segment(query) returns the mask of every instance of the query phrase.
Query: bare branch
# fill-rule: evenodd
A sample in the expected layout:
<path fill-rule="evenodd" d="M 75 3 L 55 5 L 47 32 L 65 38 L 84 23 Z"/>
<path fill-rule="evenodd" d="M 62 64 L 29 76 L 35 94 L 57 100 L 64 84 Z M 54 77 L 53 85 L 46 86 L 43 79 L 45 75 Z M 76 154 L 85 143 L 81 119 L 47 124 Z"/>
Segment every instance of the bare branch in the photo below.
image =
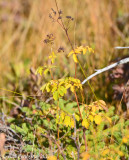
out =
<path fill-rule="evenodd" d="M 86 83 L 87 81 L 99 74 L 106 71 L 111 69 L 121 64 L 128 63 L 129 61 L 129 57 L 124 59 L 123 59 L 119 61 L 104 68 L 97 70 L 96 71 L 96 72 L 91 75 L 82 82 L 82 85 Z"/>
<path fill-rule="evenodd" d="M 115 49 L 129 49 L 129 47 L 122 47 L 119 46 L 115 47 Z"/>

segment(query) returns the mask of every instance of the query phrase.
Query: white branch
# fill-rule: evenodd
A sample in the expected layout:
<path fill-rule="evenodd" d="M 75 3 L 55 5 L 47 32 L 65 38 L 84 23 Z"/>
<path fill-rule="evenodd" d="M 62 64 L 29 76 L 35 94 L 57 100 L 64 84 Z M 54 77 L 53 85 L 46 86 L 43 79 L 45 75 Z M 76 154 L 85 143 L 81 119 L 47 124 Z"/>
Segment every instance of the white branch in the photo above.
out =
<path fill-rule="evenodd" d="M 115 47 L 115 49 L 129 49 L 129 47 L 122 47 L 119 46 Z"/>
<path fill-rule="evenodd" d="M 82 86 L 84 84 L 89 80 L 99 74 L 108 70 L 117 66 L 121 64 L 128 63 L 129 61 L 129 57 L 124 59 L 123 59 L 119 61 L 104 68 L 98 70 L 93 74 L 91 75 L 82 82 Z"/>

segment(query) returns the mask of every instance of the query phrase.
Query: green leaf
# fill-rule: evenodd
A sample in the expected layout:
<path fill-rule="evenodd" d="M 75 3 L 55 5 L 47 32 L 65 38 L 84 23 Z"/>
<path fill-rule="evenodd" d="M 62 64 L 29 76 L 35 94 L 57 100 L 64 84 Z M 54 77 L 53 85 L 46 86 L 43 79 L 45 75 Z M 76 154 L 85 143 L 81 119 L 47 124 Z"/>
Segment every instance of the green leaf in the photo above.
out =
<path fill-rule="evenodd" d="M 23 122 L 22 127 L 25 131 L 27 134 L 28 130 L 26 123 L 24 123 Z"/>

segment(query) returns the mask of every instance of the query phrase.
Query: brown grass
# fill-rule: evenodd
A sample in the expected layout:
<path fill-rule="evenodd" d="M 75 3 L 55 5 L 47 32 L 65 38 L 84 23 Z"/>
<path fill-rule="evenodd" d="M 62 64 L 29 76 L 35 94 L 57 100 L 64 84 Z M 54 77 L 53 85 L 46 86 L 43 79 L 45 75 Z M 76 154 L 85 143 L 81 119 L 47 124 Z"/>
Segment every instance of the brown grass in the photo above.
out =
<path fill-rule="evenodd" d="M 27 0 L 14 0 L 10 1 L 6 0 L 0 0 L 0 23 L 1 27 L 0 34 L 0 71 L 1 75 L 0 80 L 1 87 L 3 84 L 3 77 L 6 73 L 10 72 L 10 63 L 13 63 L 17 65 L 21 62 L 24 63 L 27 59 L 31 59 L 28 67 L 32 66 L 35 68 L 44 61 L 44 56 L 50 52 L 50 48 L 43 44 L 43 40 L 48 33 L 54 33 L 56 37 L 56 41 L 53 49 L 57 50 L 57 48 L 62 44 L 65 48 L 65 54 L 67 54 L 71 49 L 64 34 L 61 29 L 57 24 L 53 24 L 48 17 L 51 8 L 55 8 L 54 0 L 39 0 L 35 1 Z M 70 29 L 69 32 L 71 39 L 75 46 L 78 46 L 84 44 L 88 45 L 95 46 L 95 55 L 83 59 L 87 64 L 89 68 L 86 74 L 91 74 L 95 68 L 99 68 L 104 66 L 108 64 L 109 62 L 115 55 L 114 47 L 118 45 L 127 45 L 127 41 L 125 35 L 118 28 L 116 24 L 116 19 L 120 14 L 123 15 L 129 12 L 129 0 L 111 0 L 113 1 L 105 0 L 88 0 L 82 1 L 76 0 L 70 1 L 66 0 L 64 1 L 58 1 L 60 7 L 63 11 L 64 15 L 70 15 L 75 18 L 75 20 Z M 62 64 L 62 56 L 58 62 L 62 70 L 63 70 L 65 62 Z M 70 73 L 73 66 L 71 60 L 69 60 L 72 65 L 69 67 Z"/>

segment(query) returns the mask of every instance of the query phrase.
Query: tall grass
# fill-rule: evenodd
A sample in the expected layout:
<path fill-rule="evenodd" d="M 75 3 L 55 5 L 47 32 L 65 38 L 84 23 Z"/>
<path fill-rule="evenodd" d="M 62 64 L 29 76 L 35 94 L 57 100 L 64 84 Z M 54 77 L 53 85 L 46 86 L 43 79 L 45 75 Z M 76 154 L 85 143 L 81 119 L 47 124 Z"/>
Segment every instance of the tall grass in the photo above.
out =
<path fill-rule="evenodd" d="M 56 4 L 51 0 L 38 0 L 34 1 L 30 0 L 14 0 L 10 1 L 6 0 L 0 0 L 0 24 L 1 28 L 0 33 L 0 74 L 1 72 L 0 81 L 0 87 L 6 86 L 8 79 L 4 79 L 5 75 L 7 76 L 11 71 L 11 64 L 16 64 L 18 67 L 22 62 L 24 70 L 25 70 L 31 66 L 35 68 L 45 62 L 45 55 L 51 51 L 44 45 L 43 40 L 47 33 L 56 33 L 56 44 L 52 47 L 56 50 L 58 49 L 57 47 L 61 45 L 65 48 L 66 55 L 71 49 L 61 29 L 59 29 L 57 25 L 54 25 L 48 17 L 49 10 Z M 72 0 L 70 1 L 67 0 L 63 1 L 59 1 L 59 5 L 66 15 L 71 15 L 75 20 L 70 29 L 69 32 L 70 39 L 74 42 L 73 46 L 78 46 L 84 44 L 94 46 L 96 52 L 94 56 L 90 56 L 90 61 L 88 56 L 81 61 L 85 62 L 84 67 L 86 71 L 87 75 L 93 73 L 94 69 L 103 67 L 109 63 L 112 58 L 120 56 L 125 53 L 117 54 L 113 48 L 117 45 L 121 45 L 123 46 L 128 44 L 128 39 L 124 33 L 119 29 L 116 22 L 118 17 L 123 15 L 129 12 L 129 4 L 128 0 L 115 0 L 109 1 L 105 0 L 101 1 L 97 0 L 96 1 L 92 0 L 78 1 L 80 0 Z M 60 58 L 57 62 L 64 75 L 63 69 L 66 62 L 62 60 L 61 55 Z M 68 61 L 71 65 L 69 66 L 68 71 L 72 72 L 73 65 L 72 61 Z M 21 77 L 26 75 L 24 72 L 21 72 Z M 67 72 L 67 70 L 64 71 Z"/>

